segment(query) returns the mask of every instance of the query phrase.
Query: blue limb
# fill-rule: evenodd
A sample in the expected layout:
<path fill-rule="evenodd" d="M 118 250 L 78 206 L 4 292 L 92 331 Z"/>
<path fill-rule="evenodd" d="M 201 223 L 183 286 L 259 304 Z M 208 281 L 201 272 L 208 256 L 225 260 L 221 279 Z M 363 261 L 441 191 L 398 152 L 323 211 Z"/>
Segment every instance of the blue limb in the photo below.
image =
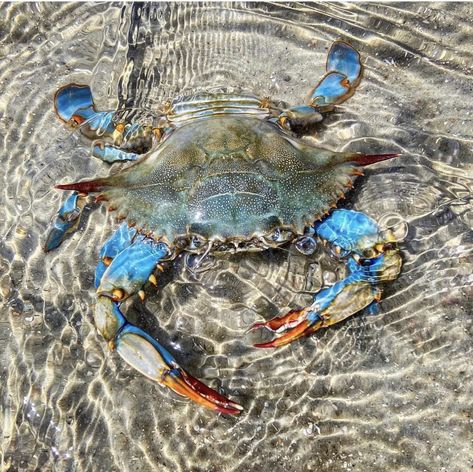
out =
<path fill-rule="evenodd" d="M 328 54 L 326 69 L 328 73 L 333 72 L 337 72 L 344 75 L 348 79 L 351 86 L 356 86 L 361 78 L 362 72 L 362 67 L 360 55 L 352 46 L 342 41 L 335 41 L 333 44 Z"/>
<path fill-rule="evenodd" d="M 133 243 L 117 254 L 102 276 L 96 292 L 101 296 L 106 296 L 110 298 L 114 301 L 123 301 L 132 294 L 138 292 L 140 289 L 148 280 L 159 261 L 169 254 L 169 248 L 166 244 L 155 241 L 140 234 L 131 242 Z"/>
<path fill-rule="evenodd" d="M 309 105 L 323 112 L 329 111 L 336 105 L 348 99 L 353 94 L 361 79 L 363 68 L 359 53 L 350 45 L 342 41 L 335 41 L 328 54 L 326 69 L 327 73 L 325 75 L 310 94 Z"/>
<path fill-rule="evenodd" d="M 322 120 L 321 113 L 330 111 L 338 104 L 346 100 L 353 94 L 361 79 L 363 69 L 359 53 L 350 45 L 342 41 L 335 41 L 332 46 L 328 54 L 326 66 L 326 73 L 312 91 L 307 106 L 296 106 L 285 110 L 278 116 L 277 120 L 282 127 L 290 129 L 312 125 Z"/>
<path fill-rule="evenodd" d="M 275 318 L 269 321 L 253 325 L 251 329 L 263 327 L 282 335 L 268 342 L 255 345 L 262 348 L 283 346 L 302 336 L 306 336 L 320 329 L 337 323 L 380 300 L 382 283 L 393 280 L 398 276 L 402 263 L 398 249 L 392 233 L 383 234 L 376 222 L 362 213 L 350 210 L 336 210 L 323 221 L 314 225 L 316 235 L 333 246 L 335 253 L 341 254 L 343 250 L 347 260 L 348 276 L 331 286 L 320 290 L 315 296 L 311 305 L 300 310 L 293 310 L 284 316 Z"/>
<path fill-rule="evenodd" d="M 127 321 L 120 309 L 120 303 L 138 290 L 150 277 L 157 263 L 170 253 L 167 245 L 153 240 L 142 235 L 133 235 L 122 225 L 107 243 L 100 255 L 113 254 L 113 259 L 102 275 L 96 278 L 100 282 L 97 292 L 98 299 L 95 307 L 94 320 L 97 328 L 109 345 L 113 349 L 131 366 L 147 377 L 196 402 L 215 411 L 227 414 L 236 414 L 241 413 L 242 407 L 204 384 L 186 372 L 177 362 L 168 350 L 146 332 Z"/>
<path fill-rule="evenodd" d="M 322 239 L 326 241 L 335 247 L 340 247 L 342 250 L 362 255 L 366 249 L 374 247 L 381 239 L 380 229 L 375 221 L 363 213 L 351 210 L 341 209 L 336 209 L 328 217 L 314 225 L 315 233 Z"/>
<path fill-rule="evenodd" d="M 59 247 L 66 238 L 69 235 L 76 231 L 79 225 L 82 213 L 86 203 L 86 198 L 77 192 L 74 192 L 68 196 L 60 208 L 55 219 L 54 218 L 53 226 L 47 235 L 44 247 L 45 252 L 48 252 Z"/>
<path fill-rule="evenodd" d="M 91 91 L 89 86 L 83 85 L 70 84 L 60 88 L 56 93 L 54 100 L 55 109 L 56 113 L 61 120 L 67 123 L 71 122 L 75 116 L 79 116 L 82 121 L 87 121 L 96 112 Z"/>
<path fill-rule="evenodd" d="M 118 161 L 131 160 L 136 160 L 139 154 L 145 153 L 151 148 L 154 136 L 160 138 L 160 131 L 147 126 L 142 126 L 136 123 L 115 123 L 115 112 L 97 112 L 90 87 L 86 85 L 70 84 L 59 89 L 55 94 L 54 103 L 56 114 L 61 120 L 79 130 L 82 135 L 94 142 L 92 152 L 94 156 L 110 163 Z"/>
<path fill-rule="evenodd" d="M 95 275 L 95 280 L 94 284 L 96 289 L 100 284 L 100 282 L 105 271 L 115 257 L 126 248 L 131 245 L 133 239 L 136 234 L 136 228 L 130 228 L 127 223 L 122 223 L 119 227 L 106 242 L 103 246 L 100 252 L 100 260 L 96 268 Z"/>
<path fill-rule="evenodd" d="M 101 141 L 94 144 L 92 150 L 92 154 L 93 156 L 102 160 L 105 162 L 112 163 L 122 161 L 134 161 L 139 158 L 139 154 L 124 151 L 118 148 L 102 142 Z"/>
<path fill-rule="evenodd" d="M 335 105 L 346 98 L 342 98 L 350 92 L 350 85 L 345 75 L 336 72 L 332 72 L 324 76 L 324 77 L 315 88 L 310 97 L 310 105 L 315 108 L 326 109 Z"/>
<path fill-rule="evenodd" d="M 115 131 L 115 126 L 113 122 L 113 112 L 97 112 L 93 99 L 90 87 L 86 85 L 69 84 L 59 89 L 56 93 L 54 99 L 55 110 L 58 117 L 63 121 L 75 127 L 85 124 L 88 125 L 80 130 L 90 135 L 92 130 L 97 136 L 110 135 Z"/>

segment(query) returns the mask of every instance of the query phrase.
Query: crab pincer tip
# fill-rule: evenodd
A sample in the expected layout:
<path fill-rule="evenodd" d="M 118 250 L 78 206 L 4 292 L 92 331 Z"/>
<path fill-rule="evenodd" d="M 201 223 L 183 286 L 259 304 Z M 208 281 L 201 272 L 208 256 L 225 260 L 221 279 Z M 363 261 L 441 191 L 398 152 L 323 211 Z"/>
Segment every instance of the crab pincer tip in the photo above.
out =
<path fill-rule="evenodd" d="M 168 373 L 163 379 L 163 383 L 177 393 L 188 398 L 201 405 L 220 413 L 236 415 L 243 410 L 242 406 L 230 400 L 218 392 L 209 387 L 180 368 Z"/>
<path fill-rule="evenodd" d="M 266 323 L 264 322 L 257 322 L 253 324 L 246 329 L 245 333 L 248 333 L 256 330 L 260 328 L 264 328 L 266 327 Z"/>
<path fill-rule="evenodd" d="M 276 344 L 276 340 L 275 340 L 264 343 L 259 343 L 252 345 L 256 348 L 275 348 L 279 346 Z"/>

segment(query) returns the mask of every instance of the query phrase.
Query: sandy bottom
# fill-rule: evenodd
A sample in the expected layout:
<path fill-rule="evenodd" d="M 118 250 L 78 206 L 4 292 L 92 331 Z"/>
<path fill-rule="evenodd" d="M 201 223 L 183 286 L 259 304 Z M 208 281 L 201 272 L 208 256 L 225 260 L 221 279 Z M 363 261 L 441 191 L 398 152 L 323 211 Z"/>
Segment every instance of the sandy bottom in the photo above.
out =
<path fill-rule="evenodd" d="M 2 300 L 0 319 L 0 469 L 7 471 L 243 471 L 465 471 L 473 468 L 472 368 L 473 232 L 472 39 L 472 4 L 264 4 L 227 3 L 134 5 L 69 3 L 49 4 L 4 3 L 0 7 L 0 293 Z M 107 348 L 92 324 L 93 274 L 100 247 L 117 225 L 103 207 L 92 213 L 80 231 L 55 251 L 45 256 L 41 248 L 50 221 L 63 197 L 53 183 L 109 173 L 109 166 L 87 156 L 90 151 L 53 116 L 52 96 L 57 88 L 69 82 L 90 84 L 101 110 L 132 107 L 155 110 L 160 103 L 179 94 L 224 84 L 300 105 L 322 74 L 328 46 L 338 37 L 350 41 L 361 53 L 367 69 L 357 93 L 326 120 L 310 141 L 335 150 L 402 153 L 402 158 L 370 168 L 345 203 L 380 220 L 395 219 L 408 229 L 401 246 L 404 265 L 401 277 L 386 287 L 378 315 L 362 314 L 277 351 L 252 349 L 262 335 L 244 333 L 251 324 L 308 304 L 312 292 L 338 278 L 344 269 L 322 251 L 307 259 L 290 249 L 207 261 L 209 270 L 192 273 L 183 257 L 167 267 L 157 289 L 147 288 L 148 301 L 131 300 L 127 316 L 159 339 L 190 372 L 246 407 L 241 417 L 224 417 L 190 404 L 136 373 Z"/>

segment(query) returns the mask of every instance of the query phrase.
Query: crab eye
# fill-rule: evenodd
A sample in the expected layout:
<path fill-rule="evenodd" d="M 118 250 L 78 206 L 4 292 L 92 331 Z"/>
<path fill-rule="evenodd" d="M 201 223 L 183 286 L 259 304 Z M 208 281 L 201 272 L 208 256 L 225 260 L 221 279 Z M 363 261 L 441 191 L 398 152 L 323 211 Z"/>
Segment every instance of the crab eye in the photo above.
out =
<path fill-rule="evenodd" d="M 191 236 L 188 248 L 191 250 L 195 250 L 200 248 L 204 246 L 205 242 L 206 242 L 205 239 L 198 235 L 194 235 L 192 236 Z"/>
<path fill-rule="evenodd" d="M 266 236 L 265 237 L 265 238 L 268 242 L 281 244 L 282 243 L 289 241 L 294 238 L 294 233 L 291 231 L 287 229 L 278 227 L 271 233 Z"/>

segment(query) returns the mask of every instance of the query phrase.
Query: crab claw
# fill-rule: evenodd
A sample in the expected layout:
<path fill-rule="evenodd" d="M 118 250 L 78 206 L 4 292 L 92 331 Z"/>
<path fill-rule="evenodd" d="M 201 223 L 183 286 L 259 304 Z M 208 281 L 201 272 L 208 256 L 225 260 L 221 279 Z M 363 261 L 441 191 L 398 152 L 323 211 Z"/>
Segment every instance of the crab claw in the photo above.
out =
<path fill-rule="evenodd" d="M 355 277 L 350 276 L 328 288 L 321 290 L 314 298 L 313 305 L 299 310 L 293 310 L 283 317 L 271 320 L 266 324 L 273 326 L 279 323 L 281 319 L 289 319 L 288 323 L 282 323 L 276 333 L 284 333 L 271 341 L 254 345 L 258 348 L 265 348 L 280 347 L 304 336 L 308 336 L 320 329 L 337 323 L 361 310 L 376 300 L 380 300 L 381 290 L 377 287 L 365 281 L 357 281 Z M 265 323 L 261 325 L 268 327 Z"/>
<path fill-rule="evenodd" d="M 169 254 L 168 246 L 139 234 L 122 224 L 119 229 L 106 243 L 101 253 L 102 260 L 97 267 L 96 280 L 98 298 L 94 314 L 94 321 L 98 330 L 109 344 L 128 364 L 147 377 L 200 404 L 215 411 L 228 414 L 238 414 L 243 408 L 194 378 L 181 368 L 173 357 L 165 348 L 146 332 L 130 323 L 121 312 L 119 303 L 135 293 L 140 293 L 140 289 L 146 281 L 157 282 L 152 273 L 158 262 Z"/>
<path fill-rule="evenodd" d="M 400 273 L 402 262 L 394 236 L 389 232 L 383 232 L 373 220 L 362 213 L 351 210 L 335 210 L 323 221 L 314 225 L 314 232 L 323 240 L 331 244 L 336 253 L 348 256 L 347 265 L 349 275 L 331 286 L 319 291 L 315 296 L 311 305 L 300 310 L 293 310 L 284 316 L 262 323 L 257 323 L 249 329 L 264 328 L 281 335 L 271 341 L 254 345 L 259 348 L 266 348 L 283 346 L 303 336 L 307 336 L 321 328 L 325 328 L 341 321 L 368 307 L 372 309 L 381 298 L 380 284 L 395 279 Z"/>
<path fill-rule="evenodd" d="M 186 397 L 199 404 L 215 411 L 227 414 L 239 414 L 243 409 L 240 405 L 230 400 L 193 377 L 181 368 L 170 353 L 152 337 L 139 328 L 127 323 L 118 335 L 113 346 L 121 357 L 129 364 L 145 376 L 169 388 L 178 394 Z"/>
<path fill-rule="evenodd" d="M 228 414 L 238 414 L 244 409 L 240 405 L 230 400 L 193 377 L 180 367 L 172 355 L 159 343 L 144 331 L 128 322 L 120 310 L 119 305 L 107 297 L 99 297 L 94 314 L 94 320 L 97 328 L 112 349 L 116 351 L 127 363 L 145 376 L 169 388 L 178 394 L 184 396 L 201 405 L 218 412 Z"/>
<path fill-rule="evenodd" d="M 273 348 L 283 346 L 299 338 L 307 335 L 315 331 L 321 327 L 321 322 L 317 315 L 312 317 L 319 322 L 315 324 L 309 320 L 309 314 L 313 313 L 307 308 L 300 310 L 291 310 L 289 313 L 282 317 L 275 318 L 265 323 L 257 323 L 252 327 L 256 328 L 263 327 L 277 333 L 285 333 L 269 342 L 255 344 L 254 347 L 259 348 Z"/>
<path fill-rule="evenodd" d="M 196 403 L 220 413 L 236 415 L 243 411 L 243 407 L 237 403 L 232 401 L 227 398 L 190 375 L 180 367 L 168 372 L 166 377 L 163 380 L 163 384 L 177 393 L 190 399 Z"/>
<path fill-rule="evenodd" d="M 180 367 L 172 355 L 159 343 L 144 331 L 128 322 L 121 312 L 118 304 L 106 297 L 99 297 L 94 314 L 94 319 L 97 329 L 108 342 L 110 347 L 114 350 L 131 366 L 147 377 L 169 388 L 178 394 L 186 397 L 197 403 L 215 411 L 227 414 L 239 414 L 243 409 L 240 405 L 230 400 L 193 377 Z"/>
<path fill-rule="evenodd" d="M 276 317 L 268 321 L 264 322 L 258 322 L 253 324 L 247 331 L 252 331 L 261 328 L 265 328 L 273 332 L 278 333 L 288 330 L 290 328 L 299 324 L 299 320 L 301 311 L 299 310 L 291 310 L 285 315 L 281 317 Z"/>

